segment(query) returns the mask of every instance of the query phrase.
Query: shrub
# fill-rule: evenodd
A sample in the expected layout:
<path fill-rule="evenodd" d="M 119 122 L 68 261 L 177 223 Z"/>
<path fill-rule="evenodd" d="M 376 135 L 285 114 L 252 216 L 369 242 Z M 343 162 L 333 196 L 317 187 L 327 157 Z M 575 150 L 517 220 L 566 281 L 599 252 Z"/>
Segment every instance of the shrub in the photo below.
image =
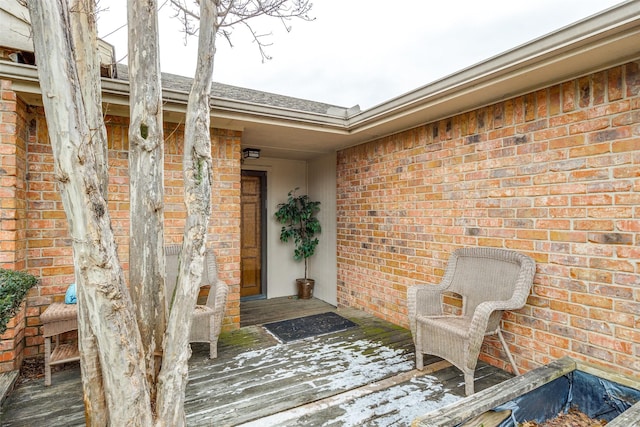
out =
<path fill-rule="evenodd" d="M 0 269 L 0 335 L 6 331 L 6 327 L 9 321 L 15 314 L 25 297 L 29 289 L 37 283 L 37 278 L 27 273 L 4 269 Z"/>

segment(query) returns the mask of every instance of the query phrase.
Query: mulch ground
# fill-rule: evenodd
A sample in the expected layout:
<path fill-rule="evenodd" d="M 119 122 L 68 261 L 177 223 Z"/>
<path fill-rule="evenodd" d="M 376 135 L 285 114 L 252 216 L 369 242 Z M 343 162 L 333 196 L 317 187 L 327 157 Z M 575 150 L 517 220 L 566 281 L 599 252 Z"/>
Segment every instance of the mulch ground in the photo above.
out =
<path fill-rule="evenodd" d="M 568 427 L 566 426 L 575 427 L 600 427 L 606 425 L 608 421 L 602 420 L 595 420 L 589 417 L 575 408 L 571 408 L 567 414 L 560 414 L 555 418 L 548 420 L 543 423 L 539 423 L 532 421 L 525 422 L 519 425 L 519 427 Z"/>
<path fill-rule="evenodd" d="M 20 373 L 16 382 L 16 386 L 34 380 L 44 380 L 44 358 L 31 358 L 24 360 L 20 369 Z M 52 366 L 52 372 L 68 369 L 79 366 L 79 362 L 72 362 L 64 364 Z"/>
<path fill-rule="evenodd" d="M 33 380 L 44 378 L 44 359 L 40 358 L 33 358 L 24 360 L 20 369 L 20 373 L 18 378 L 16 384 L 17 385 Z"/>

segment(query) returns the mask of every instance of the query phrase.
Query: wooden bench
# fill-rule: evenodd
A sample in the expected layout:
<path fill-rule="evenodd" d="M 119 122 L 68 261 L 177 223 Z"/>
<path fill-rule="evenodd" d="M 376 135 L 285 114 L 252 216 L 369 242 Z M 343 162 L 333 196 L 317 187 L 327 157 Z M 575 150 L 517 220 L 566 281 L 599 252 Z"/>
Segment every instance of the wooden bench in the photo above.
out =
<path fill-rule="evenodd" d="M 77 304 L 53 303 L 41 314 L 40 318 L 43 325 L 43 331 L 45 350 L 45 386 L 51 385 L 51 366 L 80 360 L 79 350 L 76 344 L 59 344 L 59 335 L 63 333 L 73 331 L 78 329 L 77 310 Z M 52 337 L 55 337 L 55 346 L 52 350 L 51 341 Z"/>

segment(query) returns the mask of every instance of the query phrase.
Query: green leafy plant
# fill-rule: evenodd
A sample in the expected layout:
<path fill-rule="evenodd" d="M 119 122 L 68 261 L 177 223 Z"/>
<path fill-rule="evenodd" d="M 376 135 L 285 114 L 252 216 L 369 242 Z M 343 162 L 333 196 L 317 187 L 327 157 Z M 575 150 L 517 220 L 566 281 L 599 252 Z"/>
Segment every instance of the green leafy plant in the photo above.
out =
<path fill-rule="evenodd" d="M 283 224 L 280 235 L 280 240 L 283 242 L 293 241 L 295 245 L 294 254 L 294 259 L 298 261 L 304 258 L 304 279 L 307 279 L 307 274 L 308 268 L 307 259 L 313 255 L 319 242 L 315 235 L 321 232 L 321 226 L 319 221 L 315 215 L 319 210 L 320 201 L 313 201 L 306 195 L 296 195 L 297 188 L 288 193 L 288 198 L 286 202 L 278 205 L 278 209 L 275 216 L 279 223 Z"/>
<path fill-rule="evenodd" d="M 37 283 L 37 278 L 27 273 L 4 269 L 0 269 L 0 335 L 6 331 L 7 325 L 10 320 L 15 314 L 25 297 L 29 289 Z"/>

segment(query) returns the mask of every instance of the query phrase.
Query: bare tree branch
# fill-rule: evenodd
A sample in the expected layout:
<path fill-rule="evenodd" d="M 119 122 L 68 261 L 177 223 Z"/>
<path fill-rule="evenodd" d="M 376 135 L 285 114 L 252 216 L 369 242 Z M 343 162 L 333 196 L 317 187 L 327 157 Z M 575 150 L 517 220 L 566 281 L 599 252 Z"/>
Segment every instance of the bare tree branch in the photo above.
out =
<path fill-rule="evenodd" d="M 248 31 L 256 44 L 263 61 L 271 59 L 265 49 L 272 44 L 265 41 L 272 33 L 263 34 L 256 30 L 250 19 L 260 16 L 279 18 L 287 32 L 291 31 L 291 27 L 286 23 L 295 18 L 309 21 L 314 20 L 308 14 L 313 6 L 310 0 L 214 0 L 217 10 L 217 19 L 213 26 L 217 33 L 226 39 L 230 46 L 234 46 L 231 41 L 233 31 L 238 25 Z M 182 23 L 185 36 L 198 34 L 200 16 L 198 2 L 186 0 L 168 0 L 175 11 L 175 16 Z"/>

